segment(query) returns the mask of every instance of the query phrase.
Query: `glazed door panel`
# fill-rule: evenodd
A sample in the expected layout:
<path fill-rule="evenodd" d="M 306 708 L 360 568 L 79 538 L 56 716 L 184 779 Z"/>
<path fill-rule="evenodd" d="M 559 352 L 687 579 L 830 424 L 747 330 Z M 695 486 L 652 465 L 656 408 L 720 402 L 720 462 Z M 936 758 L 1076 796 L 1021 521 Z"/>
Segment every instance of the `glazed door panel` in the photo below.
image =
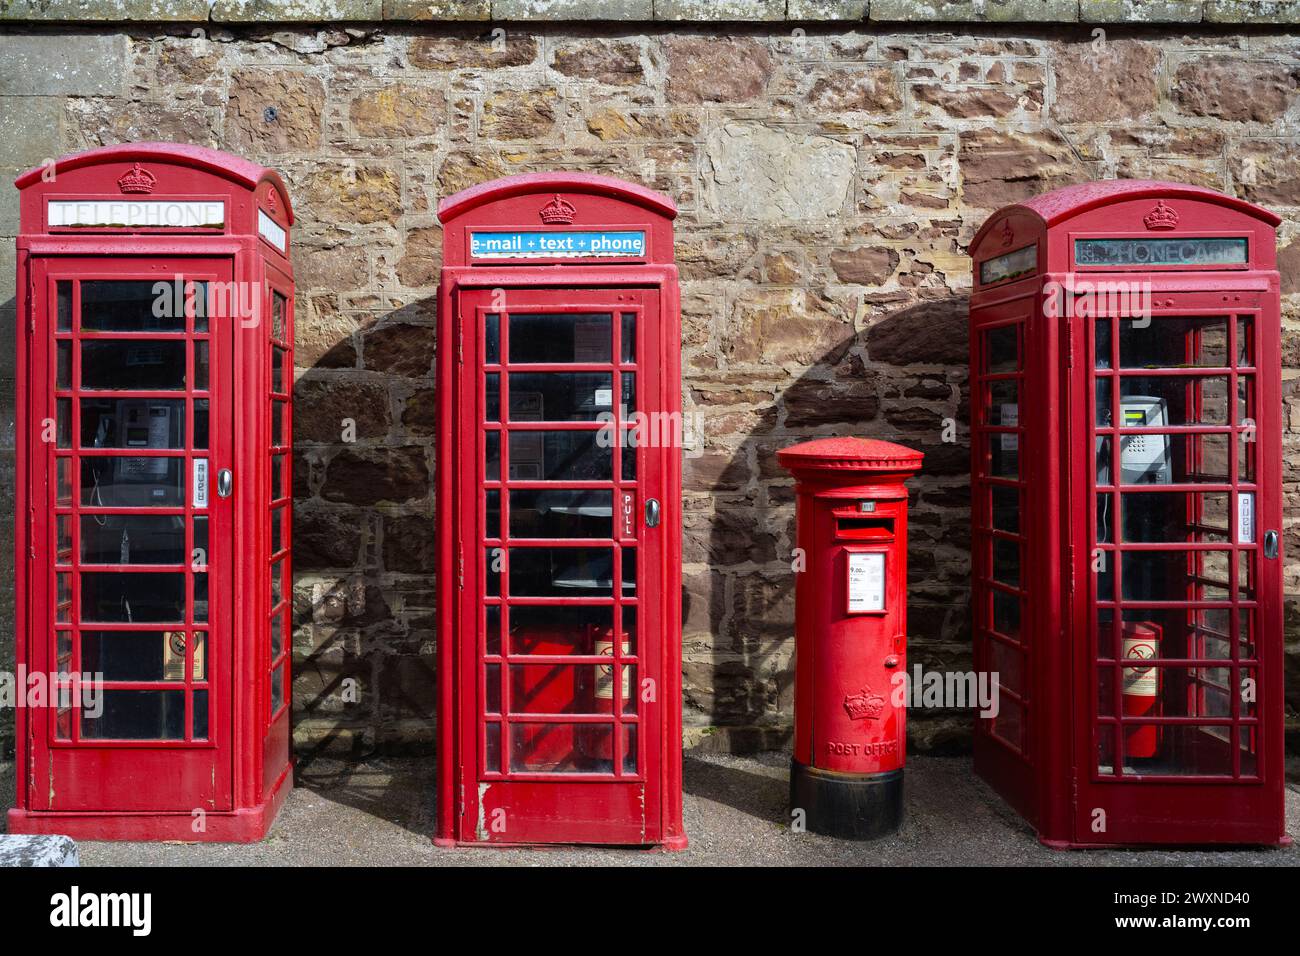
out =
<path fill-rule="evenodd" d="M 218 495 L 216 473 L 231 461 L 231 323 L 223 313 L 233 265 L 227 259 L 59 259 L 32 262 L 32 434 L 29 458 L 34 488 L 29 557 L 34 598 L 28 660 L 56 689 L 49 706 L 31 709 L 30 732 L 47 740 L 49 749 L 37 748 L 29 782 L 32 809 L 61 811 L 222 810 L 231 808 L 230 687 L 230 501 Z"/>
<path fill-rule="evenodd" d="M 458 679 L 464 709 L 462 754 L 470 766 L 462 775 L 471 782 L 460 819 L 462 839 L 497 842 L 654 843 L 660 826 L 660 666 L 664 627 L 659 610 L 663 584 L 662 528 L 657 530 L 656 511 L 661 508 L 667 449 L 650 431 L 663 422 L 658 292 L 626 289 L 602 291 L 497 290 L 460 293 L 458 384 L 462 501 L 474 503 L 474 513 L 458 515 L 463 574 Z"/>
<path fill-rule="evenodd" d="M 1264 308 L 1268 298 L 1259 292 L 1158 294 L 1151 316 L 1123 310 L 1075 320 L 1075 401 L 1088 426 L 1080 443 L 1080 492 L 1074 496 L 1077 595 L 1086 602 L 1088 631 L 1074 652 L 1080 776 L 1075 828 L 1079 842 L 1113 843 L 1145 840 L 1162 827 L 1191 827 L 1209 821 L 1228 840 L 1268 816 L 1265 780 L 1280 780 L 1281 742 L 1270 738 L 1281 689 L 1281 559 L 1264 553 L 1268 530 L 1281 528 L 1277 317 Z"/>

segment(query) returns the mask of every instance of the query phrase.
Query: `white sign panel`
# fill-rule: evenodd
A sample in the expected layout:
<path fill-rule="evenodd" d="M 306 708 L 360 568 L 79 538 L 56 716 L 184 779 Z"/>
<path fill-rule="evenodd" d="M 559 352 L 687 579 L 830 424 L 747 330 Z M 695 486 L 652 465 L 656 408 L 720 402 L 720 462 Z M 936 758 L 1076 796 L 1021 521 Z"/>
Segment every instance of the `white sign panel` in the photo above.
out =
<path fill-rule="evenodd" d="M 123 200 L 71 200 L 67 201 L 50 201 L 48 205 L 48 223 L 51 227 L 167 228 L 222 228 L 225 222 L 225 208 L 223 201 Z"/>
<path fill-rule="evenodd" d="M 848 555 L 848 610 L 853 613 L 885 610 L 885 555 L 881 553 L 850 553 Z"/>
<path fill-rule="evenodd" d="M 1255 494 L 1251 492 L 1243 492 L 1238 494 L 1238 544 L 1253 544 L 1256 538 L 1255 519 Z"/>
<path fill-rule="evenodd" d="M 286 234 L 284 228 L 274 221 L 263 211 L 258 209 L 258 231 L 260 235 L 281 252 L 286 252 Z"/>
<path fill-rule="evenodd" d="M 196 458 L 193 462 L 192 495 L 192 508 L 208 508 L 209 471 L 208 459 Z"/>

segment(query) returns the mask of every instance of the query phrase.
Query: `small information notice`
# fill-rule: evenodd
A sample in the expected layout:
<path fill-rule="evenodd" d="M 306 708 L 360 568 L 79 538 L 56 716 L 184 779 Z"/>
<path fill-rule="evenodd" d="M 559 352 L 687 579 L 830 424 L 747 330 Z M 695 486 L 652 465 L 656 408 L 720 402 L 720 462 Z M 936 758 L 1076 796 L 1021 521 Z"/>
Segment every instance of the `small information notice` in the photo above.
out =
<path fill-rule="evenodd" d="M 885 555 L 881 553 L 848 553 L 848 610 L 853 613 L 885 610 Z"/>
<path fill-rule="evenodd" d="M 1254 544 L 1256 535 L 1255 524 L 1255 496 L 1253 492 L 1240 492 L 1238 496 L 1238 509 L 1237 538 L 1239 544 Z"/>
<path fill-rule="evenodd" d="M 195 458 L 193 462 L 192 495 L 192 508 L 208 508 L 209 471 L 208 466 L 208 459 L 202 458 Z"/>
<path fill-rule="evenodd" d="M 560 258 L 643 258 L 647 252 L 645 231 L 538 231 L 534 232 L 477 232 L 470 234 L 470 256 L 480 259 Z"/>

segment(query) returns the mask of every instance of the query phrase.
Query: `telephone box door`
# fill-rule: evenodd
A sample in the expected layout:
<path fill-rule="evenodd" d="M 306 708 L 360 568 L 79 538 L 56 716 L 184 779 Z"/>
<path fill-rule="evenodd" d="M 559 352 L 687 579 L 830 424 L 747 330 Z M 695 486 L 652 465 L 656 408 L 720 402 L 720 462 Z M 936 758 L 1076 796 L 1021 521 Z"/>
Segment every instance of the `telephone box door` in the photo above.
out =
<path fill-rule="evenodd" d="M 664 623 L 658 610 L 663 584 L 662 527 L 656 527 L 668 459 L 677 445 L 653 440 L 646 423 L 663 418 L 658 291 L 638 289 L 554 291 L 488 289 L 459 292 L 458 445 L 462 466 L 461 501 L 477 502 L 475 513 L 456 516 L 463 565 L 458 656 L 463 759 L 473 764 L 458 820 L 462 839 L 495 842 L 653 843 L 660 839 L 660 696 Z"/>
<path fill-rule="evenodd" d="M 49 745 L 35 748 L 28 786 L 31 809 L 54 811 L 229 810 L 232 803 L 230 729 L 230 501 L 217 495 L 216 469 L 231 462 L 232 329 L 230 321 L 216 312 L 215 284 L 232 280 L 231 259 L 116 257 L 32 259 L 31 372 L 31 434 L 28 461 L 32 474 L 32 668 L 42 674 L 75 674 L 96 682 L 95 693 L 61 678 L 61 694 L 54 706 L 32 708 L 29 732 Z"/>
<path fill-rule="evenodd" d="M 1094 636 L 1074 650 L 1077 698 L 1090 713 L 1077 723 L 1080 777 L 1075 817 L 1078 842 L 1132 843 L 1157 836 L 1191 839 L 1209 823 L 1223 836 L 1250 840 L 1252 827 L 1271 817 L 1280 795 L 1266 781 L 1281 781 L 1281 740 L 1268 738 L 1274 723 L 1260 717 L 1281 695 L 1280 557 L 1266 545 L 1269 530 L 1281 528 L 1278 318 L 1262 280 L 1244 278 L 1236 288 L 1156 292 L 1150 314 L 1116 308 L 1074 322 L 1072 352 L 1088 359 L 1074 363 L 1074 434 L 1088 437 L 1071 448 L 1086 495 L 1073 496 L 1081 511 L 1070 524 L 1083 539 L 1074 551 L 1082 601 L 1079 632 Z"/>

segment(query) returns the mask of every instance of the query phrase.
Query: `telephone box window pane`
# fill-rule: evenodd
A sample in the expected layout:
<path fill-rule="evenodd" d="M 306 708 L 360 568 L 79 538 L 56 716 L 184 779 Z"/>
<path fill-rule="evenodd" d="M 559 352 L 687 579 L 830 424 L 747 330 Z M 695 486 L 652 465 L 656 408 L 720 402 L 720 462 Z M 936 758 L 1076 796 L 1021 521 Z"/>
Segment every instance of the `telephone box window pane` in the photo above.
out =
<path fill-rule="evenodd" d="M 1020 582 L 1020 545 L 1016 542 L 994 538 L 992 544 L 992 575 L 994 579 L 1013 587 L 1018 587 Z"/>
<path fill-rule="evenodd" d="M 547 314 L 510 314 L 509 319 L 509 362 L 514 363 L 599 363 L 612 361 L 612 316 L 607 313 L 551 313 Z"/>
<path fill-rule="evenodd" d="M 485 494 L 485 538 L 500 538 L 501 520 L 500 509 L 501 495 L 498 490 L 487 490 Z"/>
<path fill-rule="evenodd" d="M 1014 379 L 1007 380 L 994 380 L 989 382 L 985 407 L 985 423 L 994 426 L 1018 426 L 1018 381 Z"/>
<path fill-rule="evenodd" d="M 81 330 L 86 331 L 109 332 L 160 332 L 169 333 L 186 331 L 185 317 L 186 287 L 183 281 L 148 280 L 82 280 L 81 285 Z"/>
<path fill-rule="evenodd" d="M 612 479 L 612 447 L 601 447 L 598 440 L 601 433 L 597 430 L 571 431 L 550 431 L 511 432 L 509 442 L 510 480 L 544 480 L 549 481 L 608 480 Z"/>
<path fill-rule="evenodd" d="M 271 544 L 271 550 L 272 554 L 277 554 L 284 548 L 282 533 L 282 528 L 285 508 L 281 507 L 279 508 L 273 508 L 271 512 L 271 526 L 270 530 Z"/>
<path fill-rule="evenodd" d="M 102 674 L 105 681 L 184 681 L 185 631 L 100 631 L 88 630 L 81 633 L 81 663 L 83 672 Z"/>
<path fill-rule="evenodd" d="M 1126 485 L 1160 485 L 1174 483 L 1202 483 L 1225 484 L 1230 481 L 1229 470 L 1231 436 L 1227 434 L 1174 434 L 1123 435 L 1120 440 L 1121 456 L 1121 482 Z"/>
<path fill-rule="evenodd" d="M 1096 494 L 1097 543 L 1113 544 L 1113 531 L 1115 523 L 1115 512 L 1114 497 L 1111 493 Z"/>
<path fill-rule="evenodd" d="M 282 664 L 273 670 L 271 676 L 270 714 L 273 718 L 281 708 L 284 701 L 285 666 Z"/>
<path fill-rule="evenodd" d="M 56 400 L 56 416 L 57 420 L 56 433 L 56 448 L 71 448 L 71 399 L 61 398 Z"/>
<path fill-rule="evenodd" d="M 500 360 L 499 331 L 499 314 L 486 314 L 485 319 L 485 339 L 484 364 L 499 364 Z"/>
<path fill-rule="evenodd" d="M 1122 494 L 1124 541 L 1129 542 L 1150 543 L 1229 543 L 1229 497 L 1227 493 L 1148 492 Z"/>
<path fill-rule="evenodd" d="M 1018 478 L 1018 445 L 1019 437 L 1017 433 L 998 433 L 985 435 L 985 445 L 989 463 L 989 473 L 990 477 L 1011 478 Z"/>
<path fill-rule="evenodd" d="M 621 463 L 620 467 L 621 479 L 626 482 L 632 482 L 636 480 L 637 472 L 637 448 L 636 439 L 632 437 L 630 431 L 624 431 L 624 442 L 621 454 Z"/>
<path fill-rule="evenodd" d="M 145 390 L 180 390 L 185 388 L 186 380 L 185 342 L 171 340 L 157 341 L 97 340 L 82 342 L 82 387 L 89 390 L 109 389 L 118 390 L 134 389 Z"/>
<path fill-rule="evenodd" d="M 1018 750 L 1022 748 L 1023 720 L 1023 707 L 1019 702 L 1000 692 L 998 704 L 998 714 L 992 718 L 991 730 L 998 737 Z"/>
<path fill-rule="evenodd" d="M 192 634 L 193 649 L 192 654 L 192 679 L 197 682 L 206 680 L 206 651 L 207 647 L 206 632 L 202 631 L 197 631 Z"/>
<path fill-rule="evenodd" d="M 1182 607 L 1168 608 L 1123 608 L 1122 613 L 1122 626 L 1126 653 L 1132 641 L 1139 640 L 1151 646 L 1157 659 L 1177 659 L 1221 660 L 1230 658 L 1230 640 L 1229 636 L 1230 610 L 1226 608 L 1197 609 Z"/>
<path fill-rule="evenodd" d="M 637 411 L 636 373 L 622 373 L 621 391 L 622 415 L 627 416 Z"/>
<path fill-rule="evenodd" d="M 81 497 L 83 505 L 99 507 L 179 507 L 185 504 L 183 478 L 184 458 L 97 456 L 82 458 L 81 463 Z"/>
<path fill-rule="evenodd" d="M 286 309 L 286 298 L 280 292 L 272 292 L 272 321 L 271 334 L 272 338 L 278 341 L 285 341 L 286 325 L 285 321 Z"/>
<path fill-rule="evenodd" d="M 487 548 L 485 552 L 486 595 L 491 596 L 498 596 L 500 592 L 500 582 L 504 556 L 504 550 L 500 548 Z"/>
<path fill-rule="evenodd" d="M 181 449 L 185 447 L 184 429 L 185 402 L 179 399 L 126 399 L 95 398 L 80 400 L 81 417 L 80 440 L 82 448 Z"/>
<path fill-rule="evenodd" d="M 512 714 L 537 715 L 565 714 L 594 715 L 612 712 L 613 680 L 610 674 L 611 665 L 583 664 L 548 664 L 512 664 L 509 669 L 510 677 L 510 710 Z"/>
<path fill-rule="evenodd" d="M 612 550 L 608 548 L 511 548 L 510 553 L 510 594 L 518 596 L 545 597 L 606 597 L 612 594 Z"/>
<path fill-rule="evenodd" d="M 1211 551 L 1141 551 L 1124 553 L 1122 558 L 1123 598 L 1130 601 L 1184 601 L 1205 600 L 1220 601 L 1228 599 L 1229 552 Z"/>
<path fill-rule="evenodd" d="M 1254 323 L 1252 317 L 1244 315 L 1237 318 L 1237 353 L 1236 364 L 1240 367 L 1254 367 L 1256 363 L 1254 359 L 1255 352 L 1254 345 Z"/>
<path fill-rule="evenodd" d="M 485 687 L 484 712 L 488 714 L 499 714 L 501 710 L 501 668 L 499 664 L 491 663 L 485 665 Z"/>
<path fill-rule="evenodd" d="M 101 693 L 102 713 L 97 718 L 83 712 L 81 719 L 81 735 L 83 739 L 106 740 L 183 740 L 185 735 L 185 694 L 183 690 L 106 690 Z"/>
<path fill-rule="evenodd" d="M 1112 365 L 1112 347 L 1111 336 L 1112 320 L 1107 318 L 1097 320 L 1094 324 L 1095 333 L 1094 358 L 1094 367 L 1098 369 L 1110 369 Z"/>
<path fill-rule="evenodd" d="M 1095 423 L 1098 428 L 1111 427 L 1112 421 L 1111 403 L 1112 399 L 1112 380 L 1108 378 L 1097 378 L 1095 382 Z"/>
<path fill-rule="evenodd" d="M 485 378 L 485 422 L 500 422 L 500 373 L 486 373 Z"/>
<path fill-rule="evenodd" d="M 595 655 L 597 640 L 607 640 L 612 631 L 613 611 L 612 606 L 543 606 L 512 605 L 510 612 L 511 623 L 509 641 L 511 653 L 527 655 Z"/>
<path fill-rule="evenodd" d="M 993 630 L 1009 638 L 1019 638 L 1021 625 L 1021 611 L 1019 598 L 1001 591 L 992 590 L 992 626 Z"/>
<path fill-rule="evenodd" d="M 60 515 L 57 519 L 57 541 L 56 560 L 58 564 L 67 565 L 72 564 L 72 540 L 73 518 L 69 515 Z"/>
<path fill-rule="evenodd" d="M 484 770 L 489 773 L 499 773 L 501 763 L 501 726 L 499 722 L 492 721 L 485 724 L 485 765 Z"/>
<path fill-rule="evenodd" d="M 56 636 L 56 654 L 58 671 L 65 673 L 70 672 L 72 665 L 72 635 L 70 631 L 57 631 Z"/>
<path fill-rule="evenodd" d="M 286 454 L 271 455 L 271 500 L 278 500 L 284 497 L 284 473 Z"/>
<path fill-rule="evenodd" d="M 207 740 L 209 731 L 209 692 L 204 689 L 196 689 L 193 693 L 193 727 L 192 740 Z"/>
<path fill-rule="evenodd" d="M 636 313 L 625 312 L 621 314 L 621 337 L 620 342 L 621 360 L 623 364 L 630 364 L 636 362 L 636 334 L 637 330 Z"/>
<path fill-rule="evenodd" d="M 272 369 L 272 391 L 276 393 L 285 393 L 285 350 L 276 346 L 271 346 L 272 357 L 271 361 Z"/>
<path fill-rule="evenodd" d="M 990 651 L 990 664 L 992 672 L 998 675 L 998 685 L 1022 696 L 1024 695 L 1023 661 L 1024 653 L 1020 650 L 993 639 L 988 644 Z"/>
<path fill-rule="evenodd" d="M 637 565 L 637 549 L 633 547 L 623 547 L 621 554 L 621 569 L 622 589 L 623 597 L 636 597 Z"/>
<path fill-rule="evenodd" d="M 207 390 L 209 386 L 209 344 L 207 340 L 196 340 L 194 343 L 195 347 L 194 366 L 195 364 L 194 388 L 198 390 Z"/>
<path fill-rule="evenodd" d="M 72 459 L 67 457 L 58 457 L 56 461 L 56 500 L 58 505 L 70 505 L 72 500 Z"/>
<path fill-rule="evenodd" d="M 287 402 L 277 400 L 272 402 L 271 415 L 272 419 L 271 442 L 275 447 L 286 445 L 286 438 L 287 430 L 286 426 Z"/>
<path fill-rule="evenodd" d="M 207 282 L 194 282 L 192 304 L 194 316 L 194 331 L 203 334 L 207 333 L 209 329 L 208 313 L 209 287 Z"/>
<path fill-rule="evenodd" d="M 638 639 L 637 616 L 638 610 L 636 605 L 625 604 L 621 608 L 621 616 L 622 634 L 624 643 L 625 655 L 636 655 L 638 647 Z"/>
<path fill-rule="evenodd" d="M 1126 726 L 1122 733 L 1124 752 L 1122 773 L 1126 776 L 1232 776 L 1232 746 L 1229 726 L 1136 724 Z"/>
<path fill-rule="evenodd" d="M 198 572 L 193 574 L 193 591 L 194 595 L 193 606 L 193 621 L 205 624 L 208 620 L 209 605 L 208 592 L 208 574 L 204 572 Z"/>
<path fill-rule="evenodd" d="M 501 481 L 500 455 L 500 432 L 493 431 L 485 434 L 485 480 L 492 481 Z"/>
<path fill-rule="evenodd" d="M 56 331 L 61 332 L 70 332 L 72 320 L 72 280 L 57 280 L 56 285 L 57 311 Z"/>
<path fill-rule="evenodd" d="M 271 567 L 270 582 L 270 590 L 271 606 L 274 607 L 279 605 L 283 598 L 283 566 L 284 562 L 281 560 L 272 563 Z"/>
<path fill-rule="evenodd" d="M 509 416 L 511 421 L 596 421 L 603 414 L 608 415 L 612 409 L 612 380 L 610 374 L 598 373 L 514 373 L 509 376 L 510 401 Z"/>
<path fill-rule="evenodd" d="M 1120 394 L 1121 427 L 1152 427 L 1194 425 L 1227 425 L 1229 412 L 1228 381 L 1226 377 L 1167 376 L 1162 377 L 1126 376 L 1121 379 Z"/>
<path fill-rule="evenodd" d="M 56 621 L 62 623 L 71 621 L 72 590 L 71 573 L 57 573 L 56 578 L 56 592 L 57 596 L 56 613 Z"/>
<path fill-rule="evenodd" d="M 518 490 L 510 492 L 510 534 L 516 538 L 610 538 L 612 534 L 612 491 L 563 490 Z"/>
<path fill-rule="evenodd" d="M 196 450 L 206 450 L 209 446 L 209 399 L 195 399 L 194 404 L 194 418 L 193 445 Z"/>
<path fill-rule="evenodd" d="M 1227 316 L 1207 317 L 1158 317 L 1145 319 L 1123 319 L 1119 321 L 1120 339 L 1120 364 L 1123 369 L 1148 368 L 1228 367 L 1228 320 Z"/>
<path fill-rule="evenodd" d="M 284 643 L 284 616 L 283 612 L 276 612 L 270 620 L 270 656 L 272 660 L 278 659 L 283 649 Z"/>
<path fill-rule="evenodd" d="M 68 341 L 58 341 L 56 345 L 56 388 L 63 389 L 71 389 L 72 367 L 72 343 Z"/>
<path fill-rule="evenodd" d="M 1237 445 L 1238 451 L 1238 480 L 1247 483 L 1252 483 L 1256 481 L 1254 452 L 1257 444 L 1248 437 L 1244 432 Z"/>
<path fill-rule="evenodd" d="M 1241 376 L 1238 380 L 1237 411 L 1237 424 L 1248 428 L 1252 428 L 1254 421 L 1255 394 L 1254 385 L 1254 378 L 1250 376 Z"/>
<path fill-rule="evenodd" d="M 510 737 L 510 757 L 509 768 L 511 772 L 558 773 L 612 773 L 613 728 L 610 724 L 513 723 L 509 725 Z"/>
<path fill-rule="evenodd" d="M 984 338 L 984 373 L 989 374 L 1000 374 L 1016 372 L 1020 368 L 1019 345 L 1020 325 L 1014 324 L 985 330 L 983 334 Z"/>
<path fill-rule="evenodd" d="M 81 517 L 81 557 L 84 564 L 123 564 L 182 565 L 186 563 L 185 548 L 185 522 L 184 516 L 92 515 Z"/>
<path fill-rule="evenodd" d="M 1105 660 L 1114 659 L 1116 652 L 1115 627 L 1115 610 L 1110 608 L 1098 608 L 1097 612 L 1096 637 L 1097 645 L 1096 649 L 1098 658 Z"/>
<path fill-rule="evenodd" d="M 637 725 L 624 725 L 622 731 L 624 735 L 622 773 L 632 775 L 637 774 Z"/>

